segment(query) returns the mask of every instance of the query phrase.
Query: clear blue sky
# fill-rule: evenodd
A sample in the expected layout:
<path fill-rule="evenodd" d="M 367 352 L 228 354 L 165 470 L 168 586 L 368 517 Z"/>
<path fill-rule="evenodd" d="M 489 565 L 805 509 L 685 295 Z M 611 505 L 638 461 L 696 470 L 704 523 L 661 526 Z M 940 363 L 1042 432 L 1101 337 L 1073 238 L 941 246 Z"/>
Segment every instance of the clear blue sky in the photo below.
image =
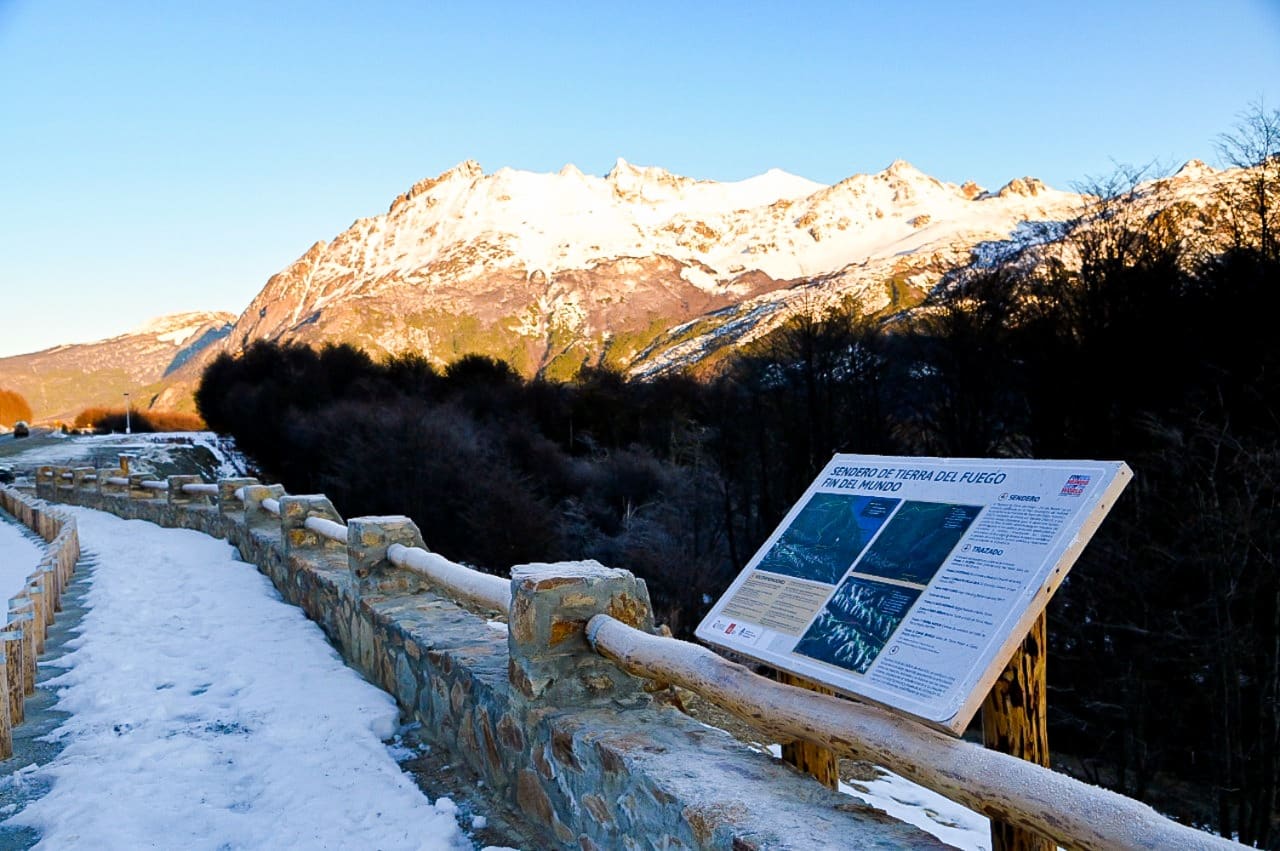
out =
<path fill-rule="evenodd" d="M 601 175 L 618 156 L 696 177 L 733 180 L 778 167 L 825 183 L 881 168 L 900 156 L 939 178 L 995 186 L 1026 173 L 1063 187 L 1111 170 L 1113 162 L 1215 160 L 1213 140 L 1256 97 L 1280 106 L 1280 0 L 1218 0 L 1214 2 L 991 2 L 676 3 L 176 2 L 0 0 L 0 355 L 113 335 L 158 314 L 197 309 L 242 310 L 269 277 L 319 239 L 329 239 L 359 217 L 383 212 L 398 192 L 463 160 L 546 172 L 569 162 Z"/>

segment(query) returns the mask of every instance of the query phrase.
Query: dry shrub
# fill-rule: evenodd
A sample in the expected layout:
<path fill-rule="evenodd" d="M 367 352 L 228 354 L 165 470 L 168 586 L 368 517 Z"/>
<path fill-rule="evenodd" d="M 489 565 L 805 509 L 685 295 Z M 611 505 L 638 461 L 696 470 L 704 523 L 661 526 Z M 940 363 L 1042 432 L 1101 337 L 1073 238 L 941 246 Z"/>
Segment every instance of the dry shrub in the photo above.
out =
<path fill-rule="evenodd" d="M 0 425 L 11 427 L 18 421 L 30 421 L 32 417 L 32 410 L 24 397 L 15 391 L 0 388 Z"/>
<path fill-rule="evenodd" d="M 127 423 L 133 432 L 165 432 L 198 431 L 206 429 L 203 421 L 197 414 L 169 411 L 149 411 L 131 410 L 126 421 L 126 411 L 122 408 L 109 408 L 96 406 L 83 409 L 75 418 L 74 427 L 78 429 L 92 428 L 100 432 L 125 431 Z"/>

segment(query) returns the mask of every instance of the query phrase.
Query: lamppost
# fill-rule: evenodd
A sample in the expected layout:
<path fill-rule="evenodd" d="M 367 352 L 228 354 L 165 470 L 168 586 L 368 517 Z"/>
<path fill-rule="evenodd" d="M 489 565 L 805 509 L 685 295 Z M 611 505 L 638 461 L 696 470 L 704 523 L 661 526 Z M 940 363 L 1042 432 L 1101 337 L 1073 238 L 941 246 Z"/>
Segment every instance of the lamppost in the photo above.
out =
<path fill-rule="evenodd" d="M 130 401 L 130 396 L 129 392 L 124 392 L 124 396 L 126 404 L 126 433 L 127 435 L 131 434 L 131 425 L 130 412 L 131 408 Z"/>

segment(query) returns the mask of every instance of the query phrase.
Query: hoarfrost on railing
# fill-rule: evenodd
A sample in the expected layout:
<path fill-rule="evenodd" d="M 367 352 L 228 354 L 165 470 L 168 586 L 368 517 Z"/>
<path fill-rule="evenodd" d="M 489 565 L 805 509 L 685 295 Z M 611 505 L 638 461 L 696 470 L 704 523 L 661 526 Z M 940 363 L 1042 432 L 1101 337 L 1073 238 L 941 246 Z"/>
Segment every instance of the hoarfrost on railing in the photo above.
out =
<path fill-rule="evenodd" d="M 306 519 L 304 523 L 305 528 L 328 539 L 345 545 L 348 540 L 348 526 L 325 518 L 312 516 Z"/>
<path fill-rule="evenodd" d="M 509 580 L 481 572 L 450 561 L 442 556 L 416 547 L 407 547 L 401 544 L 392 544 L 387 550 L 387 557 L 393 564 L 416 573 L 460 596 L 494 610 L 508 612 L 510 608 L 511 590 Z"/>

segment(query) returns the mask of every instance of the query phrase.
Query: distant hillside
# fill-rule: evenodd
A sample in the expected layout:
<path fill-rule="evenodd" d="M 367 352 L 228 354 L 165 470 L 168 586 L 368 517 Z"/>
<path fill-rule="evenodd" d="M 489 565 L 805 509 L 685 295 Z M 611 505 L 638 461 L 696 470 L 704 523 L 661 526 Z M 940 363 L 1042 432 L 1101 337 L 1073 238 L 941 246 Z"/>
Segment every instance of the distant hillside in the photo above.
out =
<path fill-rule="evenodd" d="M 127 391 L 137 407 L 148 407 L 163 380 L 206 349 L 227 336 L 236 316 L 221 312 L 195 312 L 159 317 L 126 334 L 93 343 L 64 345 L 38 352 L 0 359 L 0 388 L 16 390 L 28 400 L 36 422 L 68 420 L 87 405 L 122 406 Z M 192 410 L 189 400 L 186 406 L 177 405 Z"/>

